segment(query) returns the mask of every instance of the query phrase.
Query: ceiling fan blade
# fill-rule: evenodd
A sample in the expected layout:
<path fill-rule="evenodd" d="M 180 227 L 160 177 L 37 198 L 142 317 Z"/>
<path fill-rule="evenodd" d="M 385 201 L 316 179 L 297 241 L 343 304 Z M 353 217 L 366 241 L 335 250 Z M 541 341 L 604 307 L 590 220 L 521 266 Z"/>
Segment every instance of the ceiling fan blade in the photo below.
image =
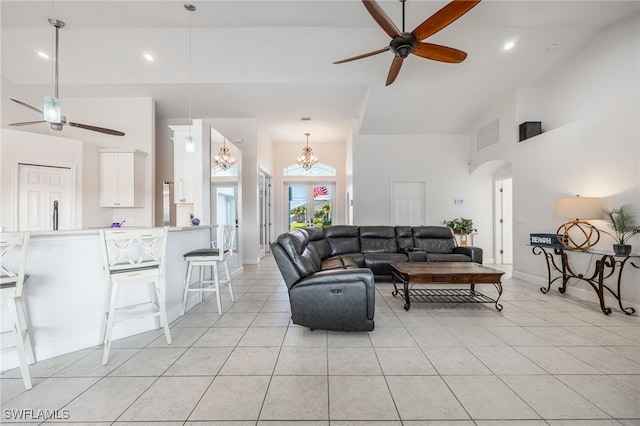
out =
<path fill-rule="evenodd" d="M 332 63 L 334 64 L 339 64 L 364 58 L 371 56 L 391 50 L 389 46 L 386 47 L 372 52 L 371 52 L 360 55 L 346 59 L 345 59 L 338 61 Z"/>
<path fill-rule="evenodd" d="M 35 124 L 46 123 L 46 121 L 44 120 L 40 120 L 36 121 L 21 122 L 15 123 L 9 123 L 9 126 L 23 126 Z"/>
<path fill-rule="evenodd" d="M 101 127 L 83 124 L 79 123 L 69 122 L 67 124 L 73 127 L 75 127 L 93 131 L 111 135 L 118 136 L 123 136 L 126 134 L 124 133 L 119 131 Z"/>
<path fill-rule="evenodd" d="M 392 38 L 402 35 L 396 26 L 384 11 L 375 0 L 362 0 L 365 7 L 373 18 L 384 31 Z"/>
<path fill-rule="evenodd" d="M 403 63 L 404 58 L 395 55 L 389 71 L 385 86 L 388 86 L 394 82 L 400 70 Z"/>
<path fill-rule="evenodd" d="M 461 17 L 479 3 L 481 0 L 453 0 L 430 17 L 428 18 L 412 32 L 416 38 L 417 41 L 421 41 L 441 30 Z"/>
<path fill-rule="evenodd" d="M 13 101 L 19 104 L 36 112 L 37 112 L 43 116 L 44 116 L 44 114 L 41 110 L 23 102 L 12 98 L 9 98 Z"/>
<path fill-rule="evenodd" d="M 423 58 L 450 63 L 459 63 L 465 60 L 467 53 L 457 49 L 445 46 L 435 44 L 420 42 L 416 46 L 412 53 Z"/>

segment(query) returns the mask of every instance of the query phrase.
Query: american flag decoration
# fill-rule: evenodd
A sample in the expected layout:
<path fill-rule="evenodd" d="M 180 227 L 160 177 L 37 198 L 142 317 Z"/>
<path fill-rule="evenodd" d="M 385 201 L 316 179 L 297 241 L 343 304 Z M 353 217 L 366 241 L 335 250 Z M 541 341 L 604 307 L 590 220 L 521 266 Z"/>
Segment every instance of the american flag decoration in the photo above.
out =
<path fill-rule="evenodd" d="M 329 191 L 327 186 L 317 186 L 313 188 L 313 194 L 314 198 L 317 198 L 323 196 L 327 196 L 329 195 Z"/>

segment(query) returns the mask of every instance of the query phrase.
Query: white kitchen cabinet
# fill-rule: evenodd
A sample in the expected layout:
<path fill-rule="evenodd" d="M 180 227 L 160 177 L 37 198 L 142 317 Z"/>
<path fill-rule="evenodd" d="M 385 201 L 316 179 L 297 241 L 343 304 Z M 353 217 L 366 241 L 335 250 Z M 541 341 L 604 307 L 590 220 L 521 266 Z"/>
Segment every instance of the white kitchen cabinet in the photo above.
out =
<path fill-rule="evenodd" d="M 146 153 L 136 150 L 124 151 L 100 150 L 100 207 L 114 207 L 118 208 L 127 207 L 144 207 L 145 185 L 145 167 Z"/>

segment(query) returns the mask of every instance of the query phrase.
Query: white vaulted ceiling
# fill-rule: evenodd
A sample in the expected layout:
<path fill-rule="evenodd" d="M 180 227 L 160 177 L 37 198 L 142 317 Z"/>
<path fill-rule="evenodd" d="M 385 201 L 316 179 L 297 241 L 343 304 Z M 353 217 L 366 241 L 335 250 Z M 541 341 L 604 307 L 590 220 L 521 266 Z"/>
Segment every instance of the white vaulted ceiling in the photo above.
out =
<path fill-rule="evenodd" d="M 486 0 L 427 41 L 461 49 L 469 53 L 465 62 L 453 65 L 426 60 L 412 55 L 406 61 L 396 81 L 389 87 L 383 86 L 393 55 L 389 52 L 337 66 L 331 62 L 388 46 L 389 37 L 377 26 L 359 0 L 223 1 L 191 1 L 198 8 L 192 15 L 192 68 L 193 118 L 236 117 L 257 117 L 260 132 L 276 142 L 299 142 L 305 130 L 314 133 L 314 143 L 343 141 L 351 130 L 352 117 L 361 117 L 361 134 L 466 134 L 476 119 L 489 104 L 517 88 L 528 87 L 578 52 L 589 40 L 606 27 L 640 10 L 638 1 L 510 1 Z M 155 99 L 158 117 L 174 119 L 188 117 L 189 48 L 188 14 L 180 1 L 1 1 L 2 25 L 2 77 L 22 92 L 25 101 L 40 102 L 41 96 L 51 92 L 52 64 L 36 56 L 39 49 L 52 55 L 53 29 L 46 20 L 53 14 L 67 24 L 60 32 L 60 97 L 150 96 Z M 410 0 L 406 1 L 406 28 L 408 32 L 447 3 L 443 1 Z M 401 27 L 401 2 L 380 1 L 387 14 Z M 35 119 L 27 109 L 18 113 L 25 121 Z M 516 45 L 511 51 L 503 51 L 503 44 L 512 39 Z M 156 58 L 151 64 L 141 57 L 148 52 Z M 312 116 L 312 124 L 299 122 L 301 116 Z M 550 44 L 557 44 L 557 49 L 546 51 Z"/>

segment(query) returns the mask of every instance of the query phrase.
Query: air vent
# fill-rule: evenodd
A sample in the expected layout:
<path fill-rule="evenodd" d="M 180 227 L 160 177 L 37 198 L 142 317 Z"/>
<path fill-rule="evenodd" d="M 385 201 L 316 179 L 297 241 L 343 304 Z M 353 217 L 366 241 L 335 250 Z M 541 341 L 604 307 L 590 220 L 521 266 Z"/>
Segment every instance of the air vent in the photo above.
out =
<path fill-rule="evenodd" d="M 477 150 L 479 151 L 487 148 L 491 146 L 495 145 L 500 142 L 500 120 L 499 118 L 492 121 L 486 125 L 481 128 L 477 130 Z"/>

